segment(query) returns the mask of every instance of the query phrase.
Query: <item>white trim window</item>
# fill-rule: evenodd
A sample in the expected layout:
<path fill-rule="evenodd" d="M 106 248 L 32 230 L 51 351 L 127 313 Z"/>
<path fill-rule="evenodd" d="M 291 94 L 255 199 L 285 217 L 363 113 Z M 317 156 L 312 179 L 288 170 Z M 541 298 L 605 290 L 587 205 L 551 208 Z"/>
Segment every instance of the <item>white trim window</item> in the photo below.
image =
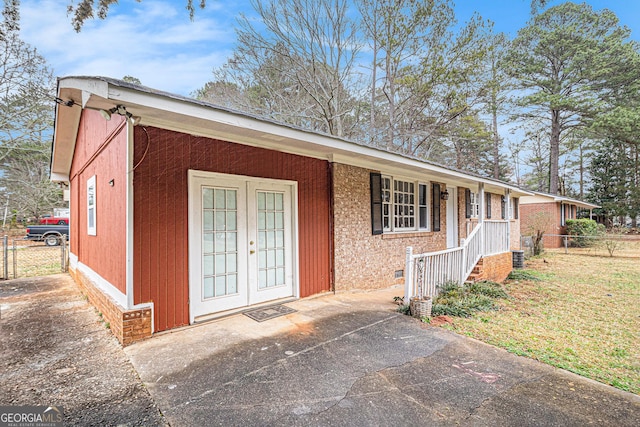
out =
<path fill-rule="evenodd" d="M 478 218 L 479 216 L 479 197 L 478 193 L 470 192 L 470 202 L 471 214 L 471 218 Z"/>
<path fill-rule="evenodd" d="M 94 175 L 87 180 L 87 234 L 95 236 L 96 234 L 96 196 L 96 176 Z"/>
<path fill-rule="evenodd" d="M 429 230 L 429 220 L 428 216 L 429 196 L 428 185 L 414 181 L 395 179 L 393 177 L 382 176 L 382 208 L 383 232 Z"/>

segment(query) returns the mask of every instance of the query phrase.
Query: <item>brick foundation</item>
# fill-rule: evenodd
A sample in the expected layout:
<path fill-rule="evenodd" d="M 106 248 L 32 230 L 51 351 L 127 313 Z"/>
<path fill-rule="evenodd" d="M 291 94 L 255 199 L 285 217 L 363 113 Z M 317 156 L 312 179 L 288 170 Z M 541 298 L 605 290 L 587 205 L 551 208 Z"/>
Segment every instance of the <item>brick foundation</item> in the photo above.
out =
<path fill-rule="evenodd" d="M 482 267 L 478 275 L 473 279 L 476 281 L 488 280 L 498 282 L 503 282 L 512 270 L 513 261 L 511 252 L 507 252 L 501 254 L 484 257 L 481 259 L 482 263 Z"/>
<path fill-rule="evenodd" d="M 124 347 L 134 342 L 150 337 L 152 333 L 151 329 L 152 319 L 152 308 L 147 308 L 128 310 L 124 309 L 110 297 L 102 292 L 86 275 L 76 269 L 70 269 L 70 274 L 91 303 L 102 315 L 104 321 L 108 323 L 111 331 Z"/>

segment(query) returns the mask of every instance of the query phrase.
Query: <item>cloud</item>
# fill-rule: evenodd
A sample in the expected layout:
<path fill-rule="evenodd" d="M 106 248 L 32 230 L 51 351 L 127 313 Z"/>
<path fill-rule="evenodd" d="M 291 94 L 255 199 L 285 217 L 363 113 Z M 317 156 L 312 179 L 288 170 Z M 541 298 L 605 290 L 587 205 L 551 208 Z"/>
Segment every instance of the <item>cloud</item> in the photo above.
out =
<path fill-rule="evenodd" d="M 118 4 L 113 5 L 106 20 L 88 20 L 80 33 L 75 33 L 66 12 L 69 0 L 27 0 L 21 2 L 21 35 L 23 40 L 35 47 L 47 60 L 58 76 L 75 75 L 96 75 L 120 78 L 129 75 L 140 79 L 143 84 L 158 89 L 186 95 L 201 87 L 212 77 L 211 70 L 223 64 L 231 51 L 235 42 L 234 23 L 238 8 L 223 8 L 212 2 L 215 6 L 196 11 L 196 16 L 193 22 L 189 20 L 188 14 L 180 0 L 174 2 L 145 0 L 141 2 L 123 0 Z"/>

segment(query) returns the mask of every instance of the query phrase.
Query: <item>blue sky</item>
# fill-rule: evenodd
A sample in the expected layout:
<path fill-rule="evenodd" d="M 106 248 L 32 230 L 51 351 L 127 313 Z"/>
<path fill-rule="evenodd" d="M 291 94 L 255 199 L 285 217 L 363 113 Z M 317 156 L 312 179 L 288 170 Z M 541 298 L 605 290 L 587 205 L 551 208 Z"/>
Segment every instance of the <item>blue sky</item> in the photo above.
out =
<path fill-rule="evenodd" d="M 145 0 L 141 2 L 122 0 L 111 8 L 108 20 L 89 20 L 78 34 L 72 28 L 65 9 L 71 0 L 21 0 L 21 38 L 36 48 L 48 61 L 57 76 L 78 75 L 99 75 L 117 78 L 129 75 L 139 78 L 143 84 L 153 88 L 188 96 L 212 78 L 212 69 L 223 64 L 234 48 L 236 18 L 240 12 L 253 13 L 248 0 L 227 1 L 221 0 L 208 0 L 206 10 L 197 10 L 194 22 L 190 21 L 184 0 Z M 455 0 L 456 15 L 459 21 L 466 21 L 475 10 L 484 18 L 494 21 L 496 30 L 506 32 L 513 36 L 530 19 L 530 0 Z M 640 40 L 640 0 L 592 0 L 587 2 L 597 10 L 607 7 L 615 12 L 623 24 L 631 28 L 633 39 Z M 561 3 L 555 0 L 551 4 Z"/>

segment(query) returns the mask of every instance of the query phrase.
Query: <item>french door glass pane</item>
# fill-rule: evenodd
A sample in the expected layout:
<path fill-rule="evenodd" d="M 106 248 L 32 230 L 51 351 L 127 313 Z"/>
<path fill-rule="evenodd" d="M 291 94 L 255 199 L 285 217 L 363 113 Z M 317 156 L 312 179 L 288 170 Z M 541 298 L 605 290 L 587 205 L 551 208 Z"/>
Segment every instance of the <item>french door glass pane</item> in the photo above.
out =
<path fill-rule="evenodd" d="M 202 191 L 202 208 L 203 228 L 202 232 L 203 268 L 202 272 L 203 298 L 208 299 L 238 293 L 237 278 L 238 264 L 237 241 L 237 221 L 238 217 L 237 204 L 237 190 L 233 189 L 204 187 Z"/>
<path fill-rule="evenodd" d="M 285 284 L 285 245 L 284 238 L 285 232 L 284 209 L 284 193 L 274 192 L 259 191 L 257 195 L 258 221 L 258 285 L 259 289 L 271 288 Z"/>

